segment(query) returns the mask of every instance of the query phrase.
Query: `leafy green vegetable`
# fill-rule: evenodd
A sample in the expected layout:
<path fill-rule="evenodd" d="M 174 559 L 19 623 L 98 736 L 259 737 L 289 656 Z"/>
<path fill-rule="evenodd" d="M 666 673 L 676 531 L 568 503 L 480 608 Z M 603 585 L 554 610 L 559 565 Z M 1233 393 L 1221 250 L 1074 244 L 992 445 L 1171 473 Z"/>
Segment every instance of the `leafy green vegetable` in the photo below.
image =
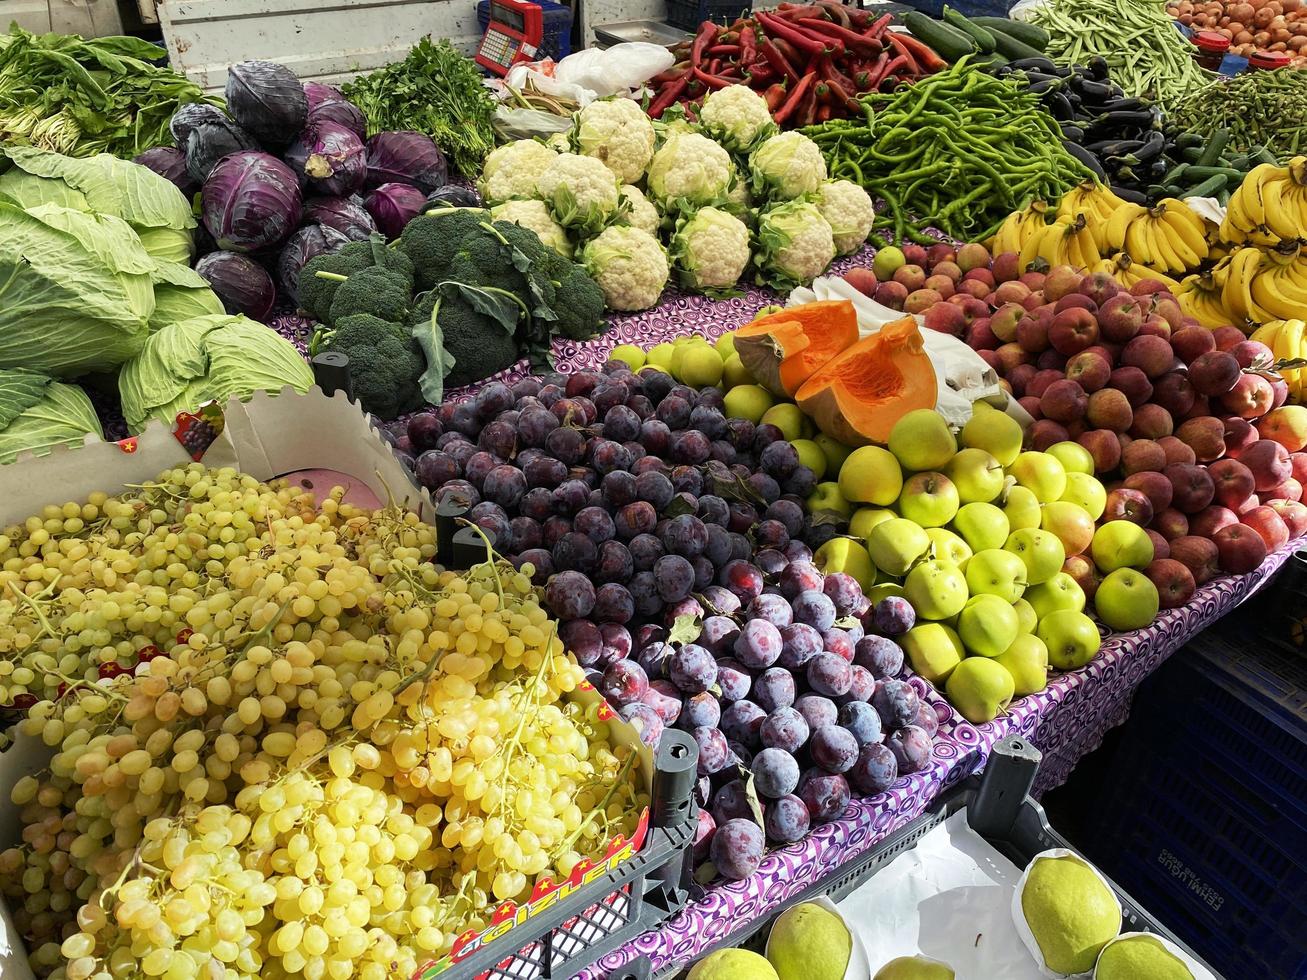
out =
<path fill-rule="evenodd" d="M 233 397 L 245 397 L 260 389 L 275 393 L 287 386 L 304 393 L 314 382 L 311 370 L 292 345 L 269 328 L 242 316 L 207 315 L 171 324 L 150 335 L 140 353 L 121 367 L 119 387 L 124 416 L 131 432 L 139 432 L 152 417 L 170 424 L 179 412 L 192 411 L 209 401 L 225 402 Z"/>
<path fill-rule="evenodd" d="M 189 102 L 221 102 L 172 69 L 152 64 L 166 57 L 162 48 L 137 38 L 121 36 L 85 40 L 75 35 L 50 34 L 34 35 L 15 26 L 0 39 L 0 142 L 25 143 L 77 157 L 103 152 L 129 158 L 147 149 L 170 142 L 168 124 L 177 107 Z"/>
<path fill-rule="evenodd" d="M 103 438 L 103 434 L 93 406 L 84 392 L 76 386 L 58 383 L 39 373 L 16 369 L 0 371 L 0 463 L 9 463 L 21 452 L 46 450 L 57 445 L 81 446 L 87 432 Z"/>
<path fill-rule="evenodd" d="M 189 267 L 171 262 L 157 262 L 152 278 L 154 282 L 155 308 L 149 319 L 149 329 L 152 333 L 167 325 L 200 316 L 221 314 L 226 312 L 222 302 L 201 276 Z"/>
<path fill-rule="evenodd" d="M 95 215 L 47 204 L 25 210 L 0 200 L 0 366 L 25 367 L 55 375 L 70 375 L 111 368 L 140 352 L 155 305 L 152 276 L 155 266 L 126 223 L 108 215 Z"/>
<path fill-rule="evenodd" d="M 444 39 L 433 43 L 429 37 L 421 39 L 411 50 L 405 60 L 361 76 L 343 87 L 343 94 L 366 115 L 369 134 L 390 130 L 415 130 L 431 136 L 460 172 L 470 177 L 479 174 L 481 162 L 496 144 L 492 124 L 495 106 L 476 65 Z"/>

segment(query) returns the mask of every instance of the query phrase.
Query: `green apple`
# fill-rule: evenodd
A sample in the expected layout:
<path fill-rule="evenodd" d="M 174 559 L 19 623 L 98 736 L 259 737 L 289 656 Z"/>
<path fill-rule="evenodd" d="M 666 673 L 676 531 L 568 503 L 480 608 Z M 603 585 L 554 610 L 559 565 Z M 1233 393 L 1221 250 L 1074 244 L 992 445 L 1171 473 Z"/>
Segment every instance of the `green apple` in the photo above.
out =
<path fill-rule="evenodd" d="M 609 355 L 610 360 L 616 360 L 625 363 L 632 371 L 637 372 L 645 365 L 646 355 L 642 349 L 632 344 L 622 344 L 614 348 Z"/>
<path fill-rule="evenodd" d="M 847 458 L 852 452 L 852 448 L 824 433 L 818 433 L 813 440 L 821 449 L 827 460 L 829 473 L 837 474 Z"/>
<path fill-rule="evenodd" d="M 919 618 L 930 620 L 941 620 L 959 614 L 968 599 L 968 588 L 964 575 L 955 565 L 939 560 L 928 560 L 918 564 L 909 571 L 904 581 L 904 594 L 913 606 Z"/>
<path fill-rule="evenodd" d="M 1083 613 L 1070 610 L 1058 610 L 1041 619 L 1035 635 L 1046 644 L 1051 665 L 1060 670 L 1073 670 L 1084 666 L 1094 659 L 1101 645 L 1101 638 L 1097 627 L 1091 619 Z"/>
<path fill-rule="evenodd" d="M 1029 488 L 1014 484 L 1007 489 L 1003 499 L 1003 511 L 1006 516 L 1011 531 L 1039 527 L 1041 520 L 1040 501 Z"/>
<path fill-rule="evenodd" d="M 1019 697 L 1043 691 L 1047 685 L 1047 674 L 1049 666 L 1049 658 L 1047 646 L 1039 637 L 1023 633 L 1016 638 L 1006 651 L 995 658 L 996 662 L 1005 667 L 1011 675 L 1015 683 L 1014 694 Z"/>
<path fill-rule="evenodd" d="M 1090 550 L 1094 563 L 1101 572 L 1107 573 L 1123 567 L 1144 568 L 1154 559 L 1153 543 L 1144 529 L 1130 521 L 1116 520 L 1100 526 L 1094 534 Z"/>
<path fill-rule="evenodd" d="M 876 446 L 863 446 L 853 451 L 841 466 L 838 476 L 840 490 L 848 501 L 886 506 L 892 505 L 899 497 L 903 484 L 903 474 L 897 459 L 886 449 Z"/>
<path fill-rule="evenodd" d="M 944 473 L 956 484 L 961 503 L 993 501 L 1002 490 L 1004 478 L 1003 468 L 995 457 L 982 449 L 966 448 L 957 452 L 944 468 Z"/>
<path fill-rule="evenodd" d="M 916 625 L 901 637 L 899 642 L 908 657 L 914 672 L 936 686 L 943 684 L 963 659 L 964 649 L 960 639 L 954 630 L 941 623 L 928 622 Z"/>
<path fill-rule="evenodd" d="M 890 519 L 897 517 L 894 511 L 884 508 L 861 507 L 854 512 L 850 520 L 849 532 L 852 536 L 865 539 L 876 525 Z"/>
<path fill-rule="evenodd" d="M 1067 475 L 1074 473 L 1094 475 L 1094 462 L 1092 454 L 1083 446 L 1074 441 L 1063 441 L 1054 444 L 1047 449 L 1047 453 L 1057 458 L 1062 464 Z"/>
<path fill-rule="evenodd" d="M 1047 503 L 1059 499 L 1065 490 L 1066 482 L 1066 472 L 1062 464 L 1057 458 L 1046 453 L 1027 451 L 1020 454 L 1010 468 L 1010 472 L 1018 484 L 1032 490 L 1040 503 Z"/>
<path fill-rule="evenodd" d="M 814 554 L 813 561 L 826 574 L 841 572 L 849 575 L 856 580 L 865 592 L 875 584 L 876 572 L 866 548 L 858 541 L 852 538 L 843 536 L 834 538 L 820 546 Z"/>
<path fill-rule="evenodd" d="M 1043 530 L 1056 536 L 1061 542 L 1067 556 L 1080 554 L 1090 547 L 1095 531 L 1094 518 L 1078 504 L 1064 499 L 1043 505 L 1041 526 Z"/>
<path fill-rule="evenodd" d="M 881 571 L 893 576 L 901 576 L 907 573 L 910 567 L 928 551 L 931 542 L 925 530 L 912 521 L 902 518 L 893 518 L 875 526 L 867 537 L 867 549 L 873 562 Z"/>
<path fill-rule="evenodd" d="M 672 358 L 675 352 L 674 344 L 664 342 L 657 345 L 649 350 L 645 356 L 645 364 L 653 366 L 670 373 Z"/>
<path fill-rule="evenodd" d="M 780 430 L 787 441 L 809 438 L 815 431 L 814 425 L 797 405 L 791 402 L 783 402 L 768 409 L 761 417 L 760 423 L 774 425 Z"/>
<path fill-rule="evenodd" d="M 1024 434 L 1020 424 L 1005 412 L 994 408 L 983 402 L 973 403 L 973 416 L 963 427 L 957 439 L 962 447 L 979 449 L 988 452 L 1003 466 L 1011 465 L 1020 453 Z"/>
<path fill-rule="evenodd" d="M 1106 507 L 1107 491 L 1095 475 L 1068 471 L 1066 487 L 1060 499 L 1065 502 L 1074 503 L 1089 514 L 1090 518 L 1096 522 L 1102 515 Z"/>
<path fill-rule="evenodd" d="M 1050 532 L 1038 529 L 1026 528 L 1011 533 L 1003 549 L 1016 554 L 1025 562 L 1027 573 L 1027 583 L 1032 586 L 1046 581 L 1061 570 L 1066 557 L 1062 541 Z"/>
<path fill-rule="evenodd" d="M 1149 625 L 1156 618 L 1159 607 L 1159 596 L 1156 586 L 1145 574 L 1130 568 L 1118 568 L 1104 578 L 1094 596 L 1095 613 L 1104 624 L 1117 631 L 1125 631 L 1139 629 Z"/>
<path fill-rule="evenodd" d="M 980 594 L 969 599 L 959 614 L 957 630 L 965 647 L 970 654 L 983 657 L 996 657 L 1008 648 L 1019 634 L 1019 618 L 1012 605 L 999 596 L 988 594 Z"/>
<path fill-rule="evenodd" d="M 899 461 L 904 470 L 911 471 L 940 470 L 953 456 L 959 448 L 946 420 L 932 409 L 917 409 L 908 412 L 899 418 L 892 428 L 887 441 L 887 447 Z"/>
<path fill-rule="evenodd" d="M 1008 707 L 1015 690 L 1015 680 L 1005 667 L 993 660 L 983 657 L 969 657 L 956 667 L 947 680 L 945 689 L 949 700 L 962 716 L 974 724 L 982 724 L 993 720 Z"/>
<path fill-rule="evenodd" d="M 914 521 L 925 528 L 945 526 L 957 513 L 959 508 L 958 493 L 952 482 L 941 473 L 932 471 L 917 472 L 905 481 L 898 502 L 898 509 L 901 516 Z"/>
<path fill-rule="evenodd" d="M 722 386 L 727 392 L 737 387 L 752 384 L 754 379 L 750 371 L 743 364 L 738 354 L 732 354 L 725 359 L 723 366 Z"/>
<path fill-rule="evenodd" d="M 841 521 L 846 521 L 851 518 L 854 508 L 841 492 L 838 483 L 827 481 L 817 484 L 806 502 L 808 512 L 813 515 L 826 514 L 837 515 Z"/>
<path fill-rule="evenodd" d="M 986 549 L 975 553 L 967 565 L 966 578 L 971 595 L 987 594 L 995 595 L 1011 603 L 1022 597 L 1027 584 L 1025 563 L 1016 555 L 1002 549 Z"/>
<path fill-rule="evenodd" d="M 972 551 L 965 541 L 949 529 L 937 528 L 928 528 L 926 532 L 932 543 L 934 557 L 951 563 L 961 569 L 965 570 L 966 564 L 972 556 Z"/>
<path fill-rule="evenodd" d="M 734 335 L 734 331 L 728 331 L 717 338 L 714 346 L 717 351 L 724 361 L 736 354 Z"/>
<path fill-rule="evenodd" d="M 1030 602 L 1023 596 L 1012 603 L 1014 611 L 1018 614 L 1020 634 L 1033 634 L 1038 622 L 1038 616 Z"/>
<path fill-rule="evenodd" d="M 889 281 L 897 269 L 906 263 L 906 258 L 901 249 L 892 245 L 877 250 L 872 261 L 872 269 L 878 281 L 883 282 Z"/>
<path fill-rule="evenodd" d="M 1003 510 L 992 504 L 983 502 L 972 502 L 961 506 L 952 522 L 951 527 L 967 544 L 974 551 L 1002 548 L 1011 532 L 1008 519 Z"/>
<path fill-rule="evenodd" d="M 864 589 L 864 594 L 872 606 L 885 598 L 894 597 L 903 597 L 903 589 L 900 583 L 892 581 L 880 582 L 879 581 L 869 589 Z"/>
<path fill-rule="evenodd" d="M 807 439 L 800 439 L 791 441 L 799 457 L 800 464 L 810 468 L 819 482 L 827 470 L 827 461 L 825 455 L 815 441 Z"/>
<path fill-rule="evenodd" d="M 764 415 L 774 404 L 774 397 L 764 388 L 755 384 L 743 384 L 732 388 L 725 394 L 723 407 L 726 418 L 743 418 L 758 424 Z M 649 355 L 651 364 L 653 354 L 658 348 L 654 348 Z"/>
<path fill-rule="evenodd" d="M 1071 575 L 1060 571 L 1045 582 L 1027 589 L 1023 597 L 1033 609 L 1036 616 L 1041 620 L 1054 611 L 1069 611 L 1080 612 L 1085 608 L 1086 598 L 1082 588 Z"/>

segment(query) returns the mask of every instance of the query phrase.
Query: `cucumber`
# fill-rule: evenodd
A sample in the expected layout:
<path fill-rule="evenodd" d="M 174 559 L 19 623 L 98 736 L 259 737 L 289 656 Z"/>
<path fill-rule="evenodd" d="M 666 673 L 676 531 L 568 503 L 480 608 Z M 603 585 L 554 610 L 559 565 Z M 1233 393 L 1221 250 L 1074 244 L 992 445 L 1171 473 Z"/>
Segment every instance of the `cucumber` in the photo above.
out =
<path fill-rule="evenodd" d="M 998 53 L 1002 54 L 1011 60 L 1015 61 L 1028 58 L 1036 58 L 1043 57 L 1043 51 L 1033 47 L 1013 36 L 993 28 L 990 33 L 993 35 Z"/>
<path fill-rule="evenodd" d="M 1000 32 L 1042 52 L 1046 49 L 1050 39 L 1048 33 L 1035 24 L 1002 17 L 982 16 L 970 18 L 971 22 L 992 32 Z"/>
<path fill-rule="evenodd" d="M 901 15 L 901 21 L 914 37 L 931 47 L 942 58 L 951 64 L 968 55 L 974 55 L 978 49 L 977 45 L 971 37 L 948 24 L 930 17 L 916 10 L 910 10 Z"/>
<path fill-rule="evenodd" d="M 963 14 L 945 5 L 942 14 L 942 19 L 948 24 L 970 37 L 976 44 L 980 53 L 988 54 L 996 52 L 996 44 L 994 36 L 986 29 L 974 24 Z"/>

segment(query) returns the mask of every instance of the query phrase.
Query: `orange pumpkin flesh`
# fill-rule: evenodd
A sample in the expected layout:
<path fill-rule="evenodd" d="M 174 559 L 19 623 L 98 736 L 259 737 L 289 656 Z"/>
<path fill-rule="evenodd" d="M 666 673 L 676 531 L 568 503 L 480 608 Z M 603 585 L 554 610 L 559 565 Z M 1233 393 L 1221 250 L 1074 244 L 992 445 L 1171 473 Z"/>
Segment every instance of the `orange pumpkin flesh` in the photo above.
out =
<path fill-rule="evenodd" d="M 937 392 L 936 376 L 916 322 L 910 317 L 884 325 L 878 332 L 849 347 L 812 375 L 797 392 L 796 402 L 824 433 L 849 445 L 885 444 L 896 421 L 910 410 L 935 407 Z"/>
<path fill-rule="evenodd" d="M 851 301 L 818 301 L 789 308 L 757 319 L 736 331 L 734 335 L 735 350 L 744 365 L 761 385 L 780 397 L 793 397 L 806 380 L 835 356 L 856 342 L 859 335 L 856 311 Z"/>

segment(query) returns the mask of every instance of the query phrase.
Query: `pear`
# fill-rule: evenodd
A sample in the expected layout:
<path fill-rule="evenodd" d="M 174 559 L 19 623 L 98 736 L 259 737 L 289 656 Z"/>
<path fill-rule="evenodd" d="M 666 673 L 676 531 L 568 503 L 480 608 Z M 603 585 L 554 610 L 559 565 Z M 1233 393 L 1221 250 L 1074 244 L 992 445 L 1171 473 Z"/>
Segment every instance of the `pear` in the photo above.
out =
<path fill-rule="evenodd" d="M 694 965 L 688 973 L 687 980 L 780 980 L 768 960 L 756 953 L 736 948 L 715 951 Z"/>
<path fill-rule="evenodd" d="M 1194 980 L 1194 975 L 1186 963 L 1170 949 L 1165 941 L 1158 936 L 1147 933 L 1126 933 L 1110 941 L 1102 950 L 1095 966 L 1094 980 L 1136 980 L 1141 977 L 1150 980 Z"/>

